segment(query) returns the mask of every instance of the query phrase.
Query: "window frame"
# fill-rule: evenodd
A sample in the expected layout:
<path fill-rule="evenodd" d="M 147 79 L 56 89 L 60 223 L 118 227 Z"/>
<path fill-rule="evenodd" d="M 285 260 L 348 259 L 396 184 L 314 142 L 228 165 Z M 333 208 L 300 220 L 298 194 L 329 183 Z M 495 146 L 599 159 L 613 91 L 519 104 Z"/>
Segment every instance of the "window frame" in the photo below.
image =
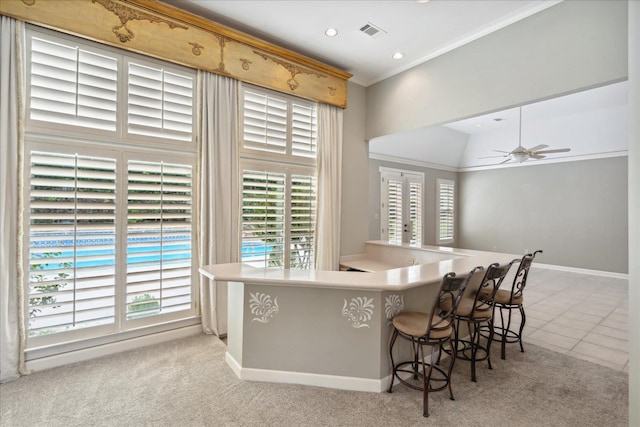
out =
<path fill-rule="evenodd" d="M 32 133 L 41 134 L 66 138 L 71 136 L 109 143 L 113 143 L 114 139 L 123 144 L 140 147 L 161 148 L 193 152 L 197 152 L 197 106 L 198 102 L 197 89 L 197 74 L 196 70 L 145 56 L 122 50 L 88 40 L 31 25 L 26 25 L 25 52 L 25 129 Z M 31 39 L 34 35 L 58 43 L 66 43 L 79 46 L 93 53 L 103 55 L 108 54 L 118 59 L 117 74 L 117 95 L 116 130 L 112 131 L 55 123 L 31 118 L 30 100 L 31 96 Z M 127 128 L 128 104 L 126 97 L 129 78 L 127 70 L 129 62 L 138 64 L 158 66 L 169 72 L 191 76 L 193 80 L 192 105 L 192 124 L 191 141 L 188 142 L 159 137 L 144 136 L 134 133 L 129 133 Z"/>
<path fill-rule="evenodd" d="M 438 244 L 451 244 L 455 243 L 456 235 L 456 201 L 456 181 L 451 179 L 438 178 L 436 181 L 436 201 L 437 205 L 436 220 L 436 239 Z M 451 234 L 443 238 L 441 233 L 443 218 L 442 200 L 443 194 L 443 187 L 450 186 L 452 194 L 451 201 L 451 206 L 448 210 L 451 220 L 450 224 Z"/>
<path fill-rule="evenodd" d="M 30 241 L 30 183 L 31 153 L 35 151 L 108 158 L 116 160 L 116 200 L 114 298 L 114 323 L 88 327 L 46 335 L 27 337 L 27 360 L 58 354 L 63 352 L 174 329 L 200 323 L 200 306 L 199 295 L 200 277 L 197 271 L 198 266 L 197 227 L 199 207 L 198 193 L 197 130 L 197 75 L 196 70 L 167 63 L 141 55 L 125 53 L 119 49 L 27 24 L 26 53 L 24 64 L 25 82 L 25 125 L 24 150 L 25 166 L 22 172 L 22 193 L 25 206 L 22 261 L 24 274 L 23 285 L 28 297 L 30 282 L 29 271 Z M 179 311 L 132 319 L 127 319 L 127 212 L 128 208 L 127 189 L 127 166 L 129 160 L 149 162 L 163 161 L 167 163 L 189 165 L 191 172 L 190 235 L 191 239 L 190 272 L 190 299 L 189 308 Z M 50 38 L 55 42 L 72 44 L 101 54 L 105 52 L 118 57 L 116 131 L 107 131 L 32 119 L 30 114 L 31 66 L 31 40 L 34 36 L 46 40 Z M 129 61 L 154 67 L 161 66 L 166 70 L 188 76 L 192 80 L 191 130 L 190 141 L 180 141 L 168 138 L 136 135 L 127 133 L 127 85 L 128 77 L 125 66 Z M 24 303 L 26 317 L 29 311 L 29 297 Z"/>
<path fill-rule="evenodd" d="M 291 179 L 292 175 L 299 175 L 308 176 L 315 180 L 315 199 L 311 204 L 317 208 L 317 102 L 243 83 L 240 88 L 240 95 L 239 106 L 240 110 L 239 131 L 239 184 L 240 223 L 238 237 L 240 242 L 239 259 L 242 260 L 242 247 L 244 242 L 243 231 L 243 177 L 246 170 L 264 171 L 285 174 L 284 237 L 283 268 L 290 268 L 291 264 L 292 206 Z M 246 146 L 244 133 L 245 119 L 245 90 L 261 95 L 270 96 L 287 103 L 286 142 L 284 153 L 277 153 L 258 149 Z M 315 145 L 316 149 L 314 157 L 295 155 L 292 151 L 292 129 L 293 123 L 292 107 L 293 103 L 303 105 L 313 109 L 314 113 L 312 124 L 315 128 Z M 312 253 L 312 259 L 307 268 L 314 269 L 315 243 L 314 239 L 311 243 Z M 313 229 L 315 229 L 317 219 L 314 212 Z M 268 267 L 268 259 L 265 259 L 263 267 Z M 311 238 L 315 239 L 313 232 Z"/>

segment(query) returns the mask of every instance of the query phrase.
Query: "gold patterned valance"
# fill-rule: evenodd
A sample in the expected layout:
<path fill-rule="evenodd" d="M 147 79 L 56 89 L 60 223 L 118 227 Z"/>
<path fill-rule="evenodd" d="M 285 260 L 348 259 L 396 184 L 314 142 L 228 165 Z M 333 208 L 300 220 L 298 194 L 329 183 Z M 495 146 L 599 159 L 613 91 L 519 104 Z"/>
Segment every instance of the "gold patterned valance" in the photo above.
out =
<path fill-rule="evenodd" d="M 155 0 L 1 0 L 0 5 L 0 14 L 11 16 L 24 21 L 84 37 L 121 48 L 145 54 L 173 62 L 223 75 L 273 89 L 345 108 L 347 96 L 347 80 L 352 76 L 348 73 L 264 41 L 202 18 Z"/>

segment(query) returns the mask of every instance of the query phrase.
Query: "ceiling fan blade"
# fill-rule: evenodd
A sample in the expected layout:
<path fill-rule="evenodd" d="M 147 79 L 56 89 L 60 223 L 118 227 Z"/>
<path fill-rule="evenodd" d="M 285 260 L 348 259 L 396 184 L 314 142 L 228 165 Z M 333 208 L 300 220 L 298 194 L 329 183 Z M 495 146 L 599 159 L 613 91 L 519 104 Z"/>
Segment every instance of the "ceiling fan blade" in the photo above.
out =
<path fill-rule="evenodd" d="M 533 153 L 529 156 L 532 158 L 537 159 L 542 159 L 546 157 L 546 156 L 538 154 L 539 153 Z"/>
<path fill-rule="evenodd" d="M 500 155 L 490 156 L 478 157 L 478 159 L 484 159 L 493 158 L 497 158 L 508 157 L 508 154 L 504 155 Z"/>
<path fill-rule="evenodd" d="M 503 164 L 508 162 L 512 159 L 511 158 L 507 158 L 507 159 L 499 163 L 499 164 Z"/>
<path fill-rule="evenodd" d="M 506 154 L 510 154 L 511 152 L 500 150 L 493 150 L 491 151 L 498 152 Z"/>
<path fill-rule="evenodd" d="M 539 151 L 535 151 L 534 155 L 535 154 L 544 154 L 555 153 L 568 152 L 571 150 L 568 148 L 564 148 L 562 149 L 556 149 Z"/>
<path fill-rule="evenodd" d="M 541 144 L 534 147 L 528 149 L 528 151 L 533 152 L 549 147 L 547 146 L 549 145 Z"/>

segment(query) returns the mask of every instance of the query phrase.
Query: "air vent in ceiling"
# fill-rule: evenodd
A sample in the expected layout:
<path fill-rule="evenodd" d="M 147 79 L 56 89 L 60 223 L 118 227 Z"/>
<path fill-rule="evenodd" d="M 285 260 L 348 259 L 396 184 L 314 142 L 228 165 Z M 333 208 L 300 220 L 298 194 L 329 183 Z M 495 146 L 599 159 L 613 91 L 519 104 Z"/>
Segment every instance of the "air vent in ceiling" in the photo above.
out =
<path fill-rule="evenodd" d="M 371 23 L 367 23 L 367 24 L 360 28 L 360 31 L 374 38 L 377 38 L 381 36 L 387 32 L 385 31 L 379 27 Z"/>

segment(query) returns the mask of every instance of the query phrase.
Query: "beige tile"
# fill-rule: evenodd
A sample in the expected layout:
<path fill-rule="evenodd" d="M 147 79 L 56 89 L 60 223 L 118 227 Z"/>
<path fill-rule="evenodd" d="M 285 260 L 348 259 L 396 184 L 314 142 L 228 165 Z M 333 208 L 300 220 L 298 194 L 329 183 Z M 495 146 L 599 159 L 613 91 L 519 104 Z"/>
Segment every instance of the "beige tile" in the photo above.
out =
<path fill-rule="evenodd" d="M 624 331 L 628 332 L 629 328 L 628 321 L 622 322 L 619 321 L 606 318 L 600 324 L 601 326 L 605 326 Z"/>
<path fill-rule="evenodd" d="M 561 335 L 541 329 L 531 334 L 527 339 L 552 345 L 566 350 L 570 350 L 576 346 L 580 341 L 577 339 Z"/>
<path fill-rule="evenodd" d="M 623 371 L 627 373 L 629 373 L 629 363 L 628 361 L 623 370 Z"/>
<path fill-rule="evenodd" d="M 544 301 L 541 301 L 527 308 L 527 312 L 532 310 L 539 313 L 546 313 L 547 315 L 551 315 L 556 316 L 561 314 L 565 312 L 566 308 L 558 306 L 549 305 L 544 303 Z"/>
<path fill-rule="evenodd" d="M 540 311 L 536 308 L 525 308 L 525 312 L 527 319 L 528 322 L 530 318 L 531 319 L 536 319 L 540 320 L 547 321 L 551 320 L 557 317 L 557 315 L 546 312 Z"/>
<path fill-rule="evenodd" d="M 624 370 L 623 365 L 622 365 L 605 360 L 600 359 L 584 354 L 573 351 L 569 351 L 571 352 L 566 353 L 567 355 L 581 359 L 617 370 Z"/>
<path fill-rule="evenodd" d="M 525 323 L 525 328 L 527 327 L 540 328 L 547 324 L 549 320 L 542 320 L 530 317 L 527 315 Z"/>
<path fill-rule="evenodd" d="M 592 343 L 594 344 L 604 346 L 616 350 L 623 351 L 628 353 L 628 341 L 609 336 L 610 335 L 604 335 L 597 333 L 590 332 L 581 340 L 584 342 Z"/>
<path fill-rule="evenodd" d="M 614 313 L 613 313 L 606 317 L 606 320 L 611 320 L 617 322 L 623 323 L 627 323 L 628 321 L 628 314 Z"/>
<path fill-rule="evenodd" d="M 554 318 L 553 323 L 586 331 L 590 331 L 595 325 L 584 322 L 576 319 L 572 319 L 564 317 L 559 317 L 555 319 Z"/>
<path fill-rule="evenodd" d="M 605 335 L 615 338 L 628 341 L 629 337 L 629 332 L 622 330 L 601 325 L 596 325 L 591 331 L 598 334 Z"/>
<path fill-rule="evenodd" d="M 525 353 L 527 350 L 527 343 L 530 343 L 547 349 L 558 353 L 567 354 L 568 350 L 564 348 L 554 345 L 550 343 L 538 340 L 534 338 L 528 337 L 524 340 L 524 345 Z"/>
<path fill-rule="evenodd" d="M 610 348 L 586 342 L 582 341 L 577 344 L 572 350 L 573 352 L 578 353 L 619 365 L 622 369 L 628 361 L 628 352 L 616 350 Z"/>
<path fill-rule="evenodd" d="M 565 318 L 575 320 L 582 322 L 587 323 L 594 326 L 601 322 L 604 318 L 604 316 L 597 316 L 590 314 L 583 313 L 572 311 L 568 311 L 559 316 L 559 318 Z"/>
<path fill-rule="evenodd" d="M 550 332 L 555 334 L 564 336 L 572 338 L 579 340 L 586 336 L 589 332 L 584 330 L 578 329 L 568 326 L 559 324 L 554 322 L 550 322 L 541 328 L 541 330 Z"/>
<path fill-rule="evenodd" d="M 613 305 L 602 305 L 600 304 L 595 306 L 591 303 L 587 304 L 578 304 L 570 309 L 572 310 L 570 311 L 582 313 L 589 314 L 603 318 L 613 313 L 617 306 Z"/>

